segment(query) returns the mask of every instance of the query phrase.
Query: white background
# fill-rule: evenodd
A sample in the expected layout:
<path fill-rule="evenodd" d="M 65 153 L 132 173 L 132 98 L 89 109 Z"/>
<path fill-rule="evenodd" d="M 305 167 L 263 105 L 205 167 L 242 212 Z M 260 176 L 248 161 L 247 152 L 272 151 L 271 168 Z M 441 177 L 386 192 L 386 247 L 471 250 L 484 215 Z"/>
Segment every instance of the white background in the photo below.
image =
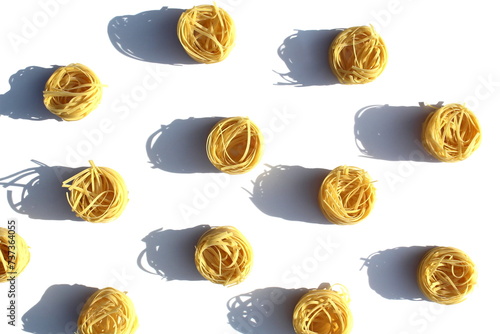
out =
<path fill-rule="evenodd" d="M 17 332 L 44 333 L 72 333 L 77 316 L 77 308 L 94 289 L 110 286 L 129 292 L 140 319 L 139 333 L 249 333 L 293 333 L 289 317 L 299 294 L 324 282 L 344 284 L 351 293 L 354 322 L 353 333 L 465 333 L 496 330 L 497 310 L 489 303 L 498 299 L 498 219 L 496 212 L 500 183 L 497 174 L 500 74 L 496 7 L 489 0 L 470 2 L 417 0 L 337 1 L 277 1 L 221 0 L 217 4 L 229 12 L 237 25 L 236 47 L 225 61 L 213 65 L 188 64 L 175 42 L 175 14 L 200 3 L 189 1 L 41 1 L 3 2 L 0 9 L 0 35 L 2 58 L 0 69 L 0 183 L 0 225 L 5 227 L 9 218 L 16 218 L 18 231 L 31 247 L 31 263 L 17 281 Z M 62 201 L 54 166 L 69 168 L 87 167 L 90 159 L 99 165 L 114 168 L 126 179 L 130 202 L 121 218 L 108 224 L 93 224 L 72 219 Z M 484 135 L 481 147 L 466 161 L 449 164 L 418 160 L 425 155 L 416 140 L 425 111 L 418 104 L 466 103 L 478 115 Z M 454 246 L 467 252 L 477 264 L 479 275 L 477 289 L 460 305 L 444 306 L 419 300 L 412 271 L 425 246 Z M 385 72 L 371 84 L 352 86 L 335 85 L 324 59 L 333 30 L 372 23 L 385 39 L 390 57 Z M 194 242 L 204 226 L 233 225 L 242 231 L 254 247 L 255 260 L 252 272 L 244 283 L 227 289 L 198 278 L 191 261 Z M 366 169 L 377 182 L 377 202 L 371 215 L 356 226 L 339 226 L 323 222 L 314 203 L 319 179 L 329 170 L 341 165 L 352 165 Z M 248 174 L 233 176 L 213 172 L 203 154 L 203 139 L 214 117 L 248 116 L 265 132 L 266 150 L 261 163 Z M 75 122 L 56 121 L 41 105 L 41 88 L 53 65 L 60 66 L 75 62 L 83 63 L 95 71 L 106 86 L 101 105 L 85 119 Z M 8 286 L 3 283 L 0 289 L 0 332 L 13 329 L 7 325 Z M 20 201 L 22 186 L 37 176 L 17 213 L 8 200 Z M 231 300 L 239 295 L 248 304 L 236 305 Z M 361 141 L 367 152 L 359 150 L 356 138 Z M 150 264 L 156 258 L 158 274 Z M 28 119 L 35 113 L 43 120 Z M 13 182 L 20 172 L 25 177 Z"/>

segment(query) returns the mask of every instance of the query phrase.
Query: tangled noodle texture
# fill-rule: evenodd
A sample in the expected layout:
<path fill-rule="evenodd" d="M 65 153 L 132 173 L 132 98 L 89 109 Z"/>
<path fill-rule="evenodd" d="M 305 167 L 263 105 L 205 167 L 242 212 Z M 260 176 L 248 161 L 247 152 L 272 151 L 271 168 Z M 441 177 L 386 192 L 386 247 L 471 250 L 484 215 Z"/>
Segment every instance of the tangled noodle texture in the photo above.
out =
<path fill-rule="evenodd" d="M 69 189 L 68 198 L 69 203 L 76 216 L 93 223 L 106 223 L 117 219 L 123 212 L 128 202 L 128 192 L 124 180 L 117 172 L 110 168 L 104 167 L 98 167 L 90 160 L 91 167 L 64 181 L 62 186 Z"/>
<path fill-rule="evenodd" d="M 103 86 L 99 79 L 93 71 L 87 67 L 81 64 L 75 63 L 67 66 L 58 68 L 51 76 L 46 83 L 44 92 L 43 93 L 45 106 L 49 111 L 67 121 L 74 121 L 79 120 L 85 117 L 98 106 L 102 98 L 102 90 Z"/>
<path fill-rule="evenodd" d="M 299 301 L 295 307 L 293 315 L 293 325 L 294 329 L 297 334 L 346 334 L 351 331 L 353 322 L 350 307 L 349 309 L 350 298 L 345 287 L 338 284 L 334 286 L 340 287 L 339 291 L 328 289 L 318 289 L 307 292 Z"/>
<path fill-rule="evenodd" d="M 385 43 L 372 26 L 358 26 L 349 28 L 343 31 L 332 41 L 329 51 L 329 63 L 332 71 L 336 76 L 341 84 L 364 84 L 375 80 L 384 70 L 386 66 L 388 57 Z"/>
<path fill-rule="evenodd" d="M 17 277 L 26 267 L 30 261 L 30 254 L 29 247 L 24 239 L 19 235 L 5 228 L 0 227 L 0 283 L 9 281 L 11 277 Z M 9 258 L 10 255 L 14 255 L 16 258 Z"/>
<path fill-rule="evenodd" d="M 422 134 L 422 143 L 425 149 L 433 156 L 437 159 L 444 162 L 455 162 L 464 160 L 470 156 L 479 146 L 481 142 L 481 131 L 478 119 L 469 109 L 462 105 L 458 104 L 448 104 L 431 113 L 427 118 L 423 125 Z"/>
<path fill-rule="evenodd" d="M 226 58 L 234 47 L 235 37 L 235 28 L 233 20 L 226 11 L 214 5 L 200 5 L 186 11 L 180 16 L 177 27 L 177 34 L 181 44 L 189 56 L 198 62 L 207 64 L 220 62 Z"/>
<path fill-rule="evenodd" d="M 207 139 L 206 149 L 208 158 L 215 167 L 221 171 L 230 174 L 242 174 L 247 172 L 254 168 L 259 162 L 263 153 L 263 135 L 257 126 L 247 118 L 243 117 L 233 117 L 221 120 L 212 129 Z"/>
<path fill-rule="evenodd" d="M 130 298 L 125 293 L 110 287 L 96 291 L 86 302 L 80 313 L 77 325 L 78 327 L 78 334 L 95 334 L 99 333 L 126 334 L 132 334 L 138 329 L 138 318 L 136 314 L 135 308 Z"/>
<path fill-rule="evenodd" d="M 372 209 L 375 201 L 375 188 L 371 179 L 368 173 L 362 169 L 350 166 L 339 166 L 330 172 L 323 181 L 318 197 L 320 208 L 324 215 L 330 222 L 345 225 L 356 224 L 368 216 Z"/>
<path fill-rule="evenodd" d="M 202 276 L 213 283 L 220 284 L 227 286 L 232 286 L 240 283 L 246 278 L 250 271 L 253 263 L 253 251 L 247 239 L 236 228 L 229 226 L 222 226 L 213 228 L 203 234 L 197 244 L 195 254 L 195 263 L 196 267 Z"/>
<path fill-rule="evenodd" d="M 458 249 L 451 247 L 435 247 L 426 253 L 422 259 L 419 266 L 417 278 L 420 289 L 429 300 L 442 304 L 450 305 L 459 303 L 465 300 L 466 296 L 473 290 L 477 280 L 477 273 L 475 265 L 468 255 Z"/>

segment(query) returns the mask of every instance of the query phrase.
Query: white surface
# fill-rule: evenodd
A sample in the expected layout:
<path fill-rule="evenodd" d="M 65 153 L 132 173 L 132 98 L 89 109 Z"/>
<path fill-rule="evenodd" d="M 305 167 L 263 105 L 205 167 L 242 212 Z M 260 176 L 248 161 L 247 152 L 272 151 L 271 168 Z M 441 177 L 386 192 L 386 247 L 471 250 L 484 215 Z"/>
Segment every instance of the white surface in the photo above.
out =
<path fill-rule="evenodd" d="M 121 219 L 105 225 L 70 220 L 50 203 L 58 192 L 47 184 L 32 190 L 32 204 L 26 202 L 28 213 L 15 212 L 8 203 L 8 191 L 19 197 L 19 187 L 0 188 L 0 220 L 3 227 L 12 216 L 18 220 L 18 231 L 31 246 L 32 261 L 18 280 L 17 331 L 36 333 L 71 333 L 77 307 L 92 288 L 111 286 L 128 291 L 140 318 L 140 333 L 184 332 L 189 333 L 248 333 L 248 322 L 238 330 L 228 323 L 228 316 L 245 316 L 244 308 L 231 309 L 231 298 L 251 293 L 254 303 L 260 295 L 266 308 L 245 309 L 258 324 L 253 333 L 293 333 L 287 317 L 301 288 L 316 288 L 321 282 L 342 283 L 350 290 L 355 323 L 352 333 L 468 333 L 496 327 L 496 310 L 488 305 L 500 297 L 497 287 L 498 191 L 500 183 L 495 171 L 499 139 L 500 70 L 497 65 L 500 54 L 496 31 L 497 12 L 492 1 L 483 0 L 463 5 L 454 1 L 275 1 L 219 0 L 218 5 L 228 10 L 237 25 L 237 46 L 225 61 L 212 65 L 190 64 L 175 66 L 165 63 L 173 58 L 162 53 L 159 28 L 164 27 L 170 37 L 173 25 L 144 20 L 159 17 L 163 6 L 184 10 L 200 3 L 189 1 L 42 1 L 3 2 L 0 9 L 2 64 L 0 68 L 0 153 L 0 178 L 34 167 L 33 158 L 49 166 L 84 167 L 91 158 L 98 165 L 115 168 L 126 179 L 131 199 Z M 184 144 L 185 154 L 170 157 L 174 160 L 154 169 L 146 148 L 148 139 L 163 125 L 192 117 L 199 120 L 179 122 L 176 144 L 180 146 L 188 139 L 201 139 L 188 131 L 208 117 L 248 116 L 265 131 L 267 143 L 262 163 L 248 174 L 236 176 L 207 172 L 204 157 Z M 19 105 L 38 106 L 41 92 L 21 80 L 12 89 L 8 78 L 31 66 L 46 68 L 80 62 L 93 69 L 107 86 L 101 106 L 82 121 L 67 123 L 49 119 L 37 121 L 4 116 L 6 105 L 25 111 Z M 398 122 L 412 120 L 396 112 L 400 110 L 414 116 L 418 103 L 433 103 L 467 102 L 482 122 L 484 137 L 481 147 L 469 160 L 453 164 L 407 161 L 420 151 L 411 144 L 415 132 L 393 130 Z M 425 301 L 409 300 L 416 288 L 404 274 L 394 276 L 416 253 L 403 247 L 430 245 L 455 246 L 467 252 L 477 263 L 480 283 L 465 303 L 445 307 Z M 321 31 L 366 24 L 374 23 L 386 41 L 390 57 L 386 70 L 375 82 L 360 86 L 331 85 L 328 70 L 315 61 L 323 57 L 317 49 L 329 34 Z M 228 289 L 194 277 L 185 244 L 174 247 L 177 236 L 195 238 L 201 225 L 236 225 L 254 246 L 255 264 L 247 281 Z M 309 223 L 318 220 L 313 198 L 316 184 L 301 180 L 315 180 L 328 169 L 345 164 L 363 167 L 377 180 L 378 200 L 370 217 L 354 227 Z M 163 247 L 157 251 L 170 262 L 169 280 L 142 270 L 137 261 L 147 244 L 142 239 L 157 229 L 172 231 L 158 234 Z M 122 40 L 141 61 L 119 52 L 110 41 L 114 18 L 131 14 L 129 29 L 117 27 Z M 377 121 L 364 126 L 354 118 L 357 112 L 369 106 L 388 104 L 389 108 L 372 109 Z M 355 143 L 355 125 L 369 141 L 364 143 L 383 159 L 364 157 Z M 0 286 L 1 334 L 13 329 L 6 325 L 7 285 Z M 370 254 L 398 248 L 380 259 L 381 268 L 361 266 Z M 267 165 L 297 166 L 268 179 L 260 178 Z M 258 177 L 269 192 L 253 203 L 249 196 Z M 295 62 L 288 67 L 278 53 L 281 43 L 300 29 L 284 50 Z M 286 82 L 277 74 L 289 72 L 308 87 L 278 84 Z M 418 129 L 418 125 L 410 122 L 403 129 Z M 23 38 L 16 47 L 11 38 Z M 154 273 L 143 258 L 142 266 Z"/>

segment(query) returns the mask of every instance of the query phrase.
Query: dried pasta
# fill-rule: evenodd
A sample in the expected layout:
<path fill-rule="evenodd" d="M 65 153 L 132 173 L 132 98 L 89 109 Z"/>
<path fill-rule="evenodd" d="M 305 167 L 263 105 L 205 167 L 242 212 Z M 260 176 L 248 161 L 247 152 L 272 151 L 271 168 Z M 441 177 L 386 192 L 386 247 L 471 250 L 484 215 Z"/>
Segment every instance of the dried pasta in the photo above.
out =
<path fill-rule="evenodd" d="M 246 117 L 231 117 L 219 121 L 212 129 L 207 139 L 206 149 L 208 158 L 215 167 L 221 171 L 230 174 L 240 174 L 248 172 L 256 166 L 259 162 L 263 153 L 263 135 L 256 125 Z"/>
<path fill-rule="evenodd" d="M 422 143 L 425 149 L 433 156 L 437 159 L 444 162 L 455 162 L 464 160 L 470 156 L 480 145 L 482 136 L 478 119 L 469 109 L 462 105 L 453 103 L 443 106 L 430 114 L 426 119 L 423 125 L 422 134 Z"/>
<path fill-rule="evenodd" d="M 349 307 L 350 299 L 347 289 L 340 284 L 336 284 L 338 291 L 331 288 L 327 289 L 317 289 L 309 291 L 300 299 L 295 307 L 293 315 L 293 325 L 294 329 L 297 334 L 346 334 L 351 332 L 353 322 L 351 311 Z"/>
<path fill-rule="evenodd" d="M 186 11 L 180 16 L 177 27 L 177 34 L 181 44 L 189 56 L 198 62 L 207 64 L 220 62 L 226 58 L 234 47 L 235 37 L 235 26 L 233 21 L 229 14 L 224 10 L 214 5 L 200 5 Z"/>
<path fill-rule="evenodd" d="M 477 281 L 477 273 L 475 265 L 468 255 L 456 248 L 450 247 L 434 247 L 424 255 L 419 265 L 417 277 L 420 289 L 429 300 L 442 304 L 450 305 L 459 303 L 465 300 L 467 296 L 473 289 Z"/>
<path fill-rule="evenodd" d="M 321 211 L 330 222 L 344 225 L 347 224 L 355 224 L 366 218 L 372 210 L 375 200 L 375 195 L 376 191 L 372 181 L 368 173 L 364 170 L 357 167 L 347 166 L 339 166 L 330 172 L 323 181 L 320 189 L 318 198 Z"/>
<path fill-rule="evenodd" d="M 220 284 L 227 286 L 232 286 L 240 283 L 246 278 L 250 271 L 253 263 L 253 251 L 250 244 L 240 231 L 231 226 L 222 226 L 210 229 L 201 236 L 197 244 L 195 252 L 195 263 L 196 267 L 202 276 L 213 283 Z"/>
<path fill-rule="evenodd" d="M 67 66 L 58 68 L 51 76 L 46 83 L 44 92 L 43 93 L 45 106 L 49 111 L 67 121 L 74 121 L 79 120 L 85 117 L 91 112 L 97 108 L 102 98 L 102 90 L 103 86 L 94 72 L 88 67 L 78 63 L 74 63 Z"/>
<path fill-rule="evenodd" d="M 372 26 L 357 26 L 346 29 L 336 36 L 332 42 L 329 49 L 329 62 L 331 70 L 342 84 L 363 84 L 374 81 L 384 70 L 386 66 L 388 56 L 385 43 L 381 37 Z"/>
<path fill-rule="evenodd" d="M 124 181 L 120 174 L 111 168 L 95 166 L 94 162 L 90 161 L 91 167 L 86 169 L 63 182 L 62 186 L 68 188 L 69 192 L 67 195 L 68 201 L 76 216 L 93 223 L 106 223 L 117 219 L 123 212 L 128 202 L 128 192 Z"/>
<path fill-rule="evenodd" d="M 11 279 L 16 277 L 24 271 L 30 261 L 30 254 L 29 247 L 24 239 L 19 234 L 0 226 L 0 283 L 9 281 Z"/>
<path fill-rule="evenodd" d="M 102 333 L 125 334 L 132 334 L 138 329 L 138 318 L 132 301 L 125 293 L 110 287 L 96 291 L 85 303 L 80 313 L 77 324 L 77 334 L 93 334 Z"/>

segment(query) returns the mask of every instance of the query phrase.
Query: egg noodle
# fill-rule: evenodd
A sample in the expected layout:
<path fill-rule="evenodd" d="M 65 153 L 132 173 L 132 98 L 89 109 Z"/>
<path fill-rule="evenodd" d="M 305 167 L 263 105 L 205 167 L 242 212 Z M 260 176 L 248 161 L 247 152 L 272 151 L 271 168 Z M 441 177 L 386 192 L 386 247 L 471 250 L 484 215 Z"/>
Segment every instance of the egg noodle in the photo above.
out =
<path fill-rule="evenodd" d="M 63 182 L 62 186 L 68 188 L 69 192 L 67 195 L 68 201 L 76 216 L 93 223 L 106 223 L 117 219 L 123 212 L 128 202 L 128 192 L 124 181 L 120 174 L 111 168 L 95 166 L 94 162 L 90 161 L 91 167 L 86 169 Z"/>
<path fill-rule="evenodd" d="M 332 42 L 329 49 L 329 62 L 331 70 L 336 76 L 341 84 L 364 84 L 375 80 L 384 70 L 386 66 L 388 57 L 385 43 L 381 37 L 372 26 L 357 26 L 346 29 L 337 35 Z"/>
<path fill-rule="evenodd" d="M 422 143 L 425 149 L 433 156 L 437 159 L 444 162 L 455 162 L 464 160 L 470 156 L 480 145 L 482 136 L 478 119 L 469 109 L 459 104 L 453 103 L 444 106 L 431 113 L 426 119 L 423 125 L 422 134 Z"/>
<path fill-rule="evenodd" d="M 340 224 L 356 224 L 368 216 L 372 209 L 375 201 L 375 188 L 369 174 L 364 170 L 357 167 L 347 166 L 339 166 L 330 172 L 323 181 L 318 197 L 320 208 L 324 215 L 330 222 Z"/>
<path fill-rule="evenodd" d="M 11 232 L 10 234 L 7 228 L 0 227 L 0 283 L 8 281 L 11 277 L 17 277 L 26 267 L 30 261 L 30 254 L 29 247 L 24 239 L 19 234 Z M 9 258 L 12 254 L 15 258 Z"/>
<path fill-rule="evenodd" d="M 477 273 L 475 265 L 468 255 L 456 248 L 450 247 L 435 247 L 427 252 L 423 257 L 419 265 L 417 277 L 420 289 L 429 300 L 442 304 L 456 304 L 465 300 L 467 295 L 473 290 L 477 280 Z"/>
<path fill-rule="evenodd" d="M 102 90 L 103 86 L 94 72 L 88 67 L 78 63 L 74 63 L 67 66 L 58 68 L 51 76 L 46 83 L 44 92 L 43 93 L 45 106 L 49 111 L 67 121 L 74 121 L 79 120 L 85 117 L 98 106 L 102 98 Z"/>
<path fill-rule="evenodd" d="M 235 26 L 233 21 L 229 14 L 224 10 L 214 5 L 200 5 L 186 11 L 180 16 L 177 27 L 177 34 L 180 42 L 189 56 L 198 62 L 207 64 L 220 62 L 226 58 L 234 47 L 235 37 Z"/>
<path fill-rule="evenodd" d="M 206 145 L 207 155 L 212 164 L 219 170 L 229 174 L 240 174 L 248 172 L 256 166 L 259 162 L 263 153 L 263 135 L 256 125 L 246 117 L 231 117 L 219 121 L 213 128 L 208 136 Z"/>
<path fill-rule="evenodd" d="M 307 292 L 298 302 L 295 307 L 293 314 L 293 325 L 294 329 L 297 334 L 346 334 L 351 332 L 353 321 L 351 311 L 349 307 L 350 299 L 347 289 L 343 285 L 337 284 L 327 289 L 317 289 Z"/>
<path fill-rule="evenodd" d="M 222 226 L 210 229 L 201 236 L 197 244 L 195 254 L 195 263 L 196 267 L 202 276 L 213 283 L 220 284 L 227 286 L 232 286 L 240 283 L 246 278 L 250 271 L 253 263 L 253 251 L 250 244 L 240 231 L 231 226 Z"/>
<path fill-rule="evenodd" d="M 132 301 L 125 293 L 110 287 L 96 291 L 85 303 L 80 313 L 77 324 L 77 334 L 96 334 L 100 333 L 125 334 L 132 334 L 138 329 L 138 318 Z"/>

